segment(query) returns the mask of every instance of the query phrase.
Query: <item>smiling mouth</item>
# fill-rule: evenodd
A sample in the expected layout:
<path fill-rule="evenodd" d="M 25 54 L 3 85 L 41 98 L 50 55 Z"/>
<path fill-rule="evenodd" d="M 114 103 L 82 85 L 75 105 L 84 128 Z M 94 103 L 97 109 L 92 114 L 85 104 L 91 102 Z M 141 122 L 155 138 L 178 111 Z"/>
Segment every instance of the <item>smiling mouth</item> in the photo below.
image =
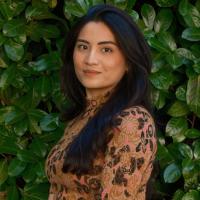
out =
<path fill-rule="evenodd" d="M 84 74 L 89 75 L 95 75 L 100 74 L 100 72 L 93 70 L 83 70 Z"/>

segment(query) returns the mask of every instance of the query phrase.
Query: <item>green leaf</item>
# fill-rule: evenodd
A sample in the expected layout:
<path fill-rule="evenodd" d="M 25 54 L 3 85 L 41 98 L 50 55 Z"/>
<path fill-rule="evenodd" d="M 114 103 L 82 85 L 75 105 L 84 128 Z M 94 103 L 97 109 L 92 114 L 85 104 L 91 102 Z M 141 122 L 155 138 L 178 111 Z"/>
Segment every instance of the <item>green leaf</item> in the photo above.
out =
<path fill-rule="evenodd" d="M 195 57 L 190 50 L 189 50 L 185 48 L 179 48 L 174 51 L 178 54 L 177 55 L 185 58 L 190 60 L 194 60 L 195 58 Z"/>
<path fill-rule="evenodd" d="M 17 176 L 21 174 L 24 170 L 26 167 L 26 163 L 21 161 L 16 158 L 15 158 L 13 159 L 12 160 L 10 164 L 9 163 L 8 172 L 9 176 Z"/>
<path fill-rule="evenodd" d="M 172 200 L 181 200 L 183 196 L 185 193 L 180 189 L 178 189 L 174 194 Z"/>
<path fill-rule="evenodd" d="M 40 72 L 46 70 L 55 70 L 59 69 L 62 63 L 61 64 L 60 54 L 57 52 L 52 52 L 48 54 L 43 54 L 39 59 L 39 60 L 35 62 L 31 62 L 30 61 L 29 66 L 33 67 L 34 70 Z"/>
<path fill-rule="evenodd" d="M 6 68 L 7 66 L 7 65 L 4 60 L 0 57 L 0 67 L 2 68 Z M 1 45 L 1 44 L 0 43 L 0 45 Z"/>
<path fill-rule="evenodd" d="M 32 152 L 29 150 L 25 150 L 26 149 L 22 150 L 19 150 L 17 153 L 17 157 L 20 161 L 28 163 L 27 162 L 33 163 L 38 161 L 38 157 Z"/>
<path fill-rule="evenodd" d="M 2 108 L 0 108 L 0 123 L 2 123 L 6 120 L 5 119 L 6 114 L 13 110 L 13 107 L 11 106 L 5 106 Z"/>
<path fill-rule="evenodd" d="M 174 161 L 174 159 L 171 154 L 170 154 L 168 150 L 165 146 L 160 144 L 159 142 L 158 144 L 157 159 L 159 160 L 160 164 L 160 165 L 162 169 L 166 167 L 166 165 L 167 165 Z"/>
<path fill-rule="evenodd" d="M 148 44 L 159 52 L 164 53 L 171 53 L 171 50 L 170 52 L 169 48 L 166 47 L 162 42 L 155 38 L 152 38 L 148 39 Z"/>
<path fill-rule="evenodd" d="M 185 85 L 180 85 L 177 89 L 175 95 L 176 93 L 176 98 L 181 101 L 186 101 L 186 85 L 184 84 Z"/>
<path fill-rule="evenodd" d="M 186 144 L 182 143 L 179 143 L 178 146 L 178 148 L 182 156 L 186 158 L 192 159 L 193 157 L 193 152 L 190 146 Z"/>
<path fill-rule="evenodd" d="M 154 20 L 156 15 L 154 8 L 149 4 L 144 3 L 142 6 L 141 11 L 142 18 L 147 28 L 151 30 L 153 29 Z"/>
<path fill-rule="evenodd" d="M 58 38 L 60 36 L 60 32 L 58 28 L 56 27 L 58 26 L 47 24 L 42 24 L 44 25 L 40 27 L 43 34 L 43 37 L 46 38 Z"/>
<path fill-rule="evenodd" d="M 154 73 L 158 71 L 166 64 L 164 59 L 166 56 L 166 54 L 164 53 L 158 53 L 153 51 L 152 53 L 153 55 L 152 54 L 153 59 L 152 57 L 153 61 L 152 59 L 153 63 L 153 68 L 151 70 L 152 73 Z"/>
<path fill-rule="evenodd" d="M 152 30 L 146 28 L 145 29 L 143 29 L 143 34 L 144 34 L 144 36 L 147 40 L 148 38 L 152 38 L 153 39 L 155 37 L 155 32 Z M 154 43 L 151 43 L 154 44 Z M 138 22 L 139 23 L 139 22 Z M 154 41 L 153 42 L 154 42 Z"/>
<path fill-rule="evenodd" d="M 106 3 L 109 3 L 123 10 L 127 7 L 127 0 L 107 0 Z"/>
<path fill-rule="evenodd" d="M 194 187 L 192 186 L 197 186 L 199 181 L 198 180 L 199 171 L 199 167 L 195 161 L 187 158 L 188 159 L 184 159 L 182 163 L 182 172 L 184 179 L 184 184 L 185 182 L 184 187 L 187 189 Z"/>
<path fill-rule="evenodd" d="M 136 2 L 136 0 L 128 0 L 127 7 L 128 12 L 130 9 L 131 11 Z"/>
<path fill-rule="evenodd" d="M 90 1 L 92 5 L 101 4 L 99 3 L 104 3 L 104 0 L 88 0 Z M 134 2 L 136 0 L 130 0 L 128 1 L 133 1 Z"/>
<path fill-rule="evenodd" d="M 184 159 L 182 163 L 182 171 L 184 178 L 187 178 L 192 176 L 192 175 L 196 170 L 197 169 L 195 164 L 193 160 L 189 159 Z"/>
<path fill-rule="evenodd" d="M 177 165 L 175 163 L 171 163 L 173 164 L 168 165 L 164 171 L 164 179 L 165 183 L 173 183 L 177 181 L 181 176 L 181 172 Z"/>
<path fill-rule="evenodd" d="M 27 114 L 23 111 L 19 109 L 18 108 L 13 106 L 10 112 L 5 115 L 5 123 L 6 125 L 10 124 L 8 125 L 14 124 L 22 120 L 23 120 L 26 115 Z"/>
<path fill-rule="evenodd" d="M 154 28 L 155 32 L 162 32 L 168 30 L 168 29 L 172 23 L 173 19 L 173 14 L 171 10 L 169 9 L 161 9 L 157 15 L 154 23 Z"/>
<path fill-rule="evenodd" d="M 39 42 L 41 38 L 58 38 L 60 34 L 60 32 L 56 25 L 44 24 L 46 23 L 38 22 L 31 22 L 28 26 L 27 24 L 27 28 L 26 30 L 27 36 L 30 36 L 32 40 L 37 41 L 35 42 Z"/>
<path fill-rule="evenodd" d="M 34 108 L 38 106 L 36 105 L 38 105 L 40 101 L 40 97 L 38 95 L 34 90 L 34 88 L 30 90 L 26 93 L 26 95 L 25 96 L 21 96 L 20 98 L 15 101 L 15 105 L 21 109 L 23 109 L 25 113 L 29 112 L 29 110 Z"/>
<path fill-rule="evenodd" d="M 199 74 L 200 74 L 200 60 L 199 60 L 195 62 L 193 66 L 192 66 L 195 72 Z"/>
<path fill-rule="evenodd" d="M 168 87 L 169 89 L 170 85 L 172 85 L 175 78 L 170 70 L 166 68 L 162 69 L 155 73 L 150 74 L 150 80 L 153 85 L 158 89 L 164 90 L 168 90 Z"/>
<path fill-rule="evenodd" d="M 24 53 L 24 49 L 23 45 L 17 43 L 10 39 L 8 40 L 4 43 L 4 48 L 7 55 L 12 61 L 17 61 L 21 60 L 22 56 L 23 58 Z"/>
<path fill-rule="evenodd" d="M 1 32 L 0 34 L 0 46 L 3 45 L 6 40 L 6 38 Z M 2 57 L 1 59 L 3 60 Z"/>
<path fill-rule="evenodd" d="M 44 157 L 46 155 L 47 151 L 47 146 L 43 141 L 38 138 L 35 138 L 30 145 L 30 150 L 35 154 L 40 157 Z"/>
<path fill-rule="evenodd" d="M 194 28 L 186 28 L 182 33 L 181 37 L 187 40 L 192 41 L 200 41 L 200 28 L 196 28 L 192 27 Z"/>
<path fill-rule="evenodd" d="M 180 117 L 188 114 L 189 113 L 189 109 L 186 103 L 179 101 L 176 100 L 170 107 L 167 112 L 170 116 L 175 117 Z"/>
<path fill-rule="evenodd" d="M 166 56 L 166 60 L 170 66 L 174 69 L 176 69 L 183 65 L 183 58 L 181 56 L 177 55 L 176 51 L 175 53 L 171 53 Z"/>
<path fill-rule="evenodd" d="M 82 7 L 80 6 L 82 5 L 78 4 L 79 3 L 65 1 L 64 8 L 64 13 L 66 18 L 68 19 L 73 15 L 77 17 L 81 17 L 86 14 L 87 10 L 86 11 L 84 7 L 86 6 Z"/>
<path fill-rule="evenodd" d="M 152 92 L 152 99 L 153 103 L 156 107 L 157 109 L 161 109 L 165 104 L 166 99 L 166 95 L 163 91 L 155 89 L 153 89 Z"/>
<path fill-rule="evenodd" d="M 41 129 L 38 124 L 38 121 L 33 118 L 34 117 L 29 116 L 28 118 L 29 122 L 29 129 L 31 133 L 36 133 L 41 134 L 42 133 Z"/>
<path fill-rule="evenodd" d="M 186 4 L 183 6 L 186 7 L 187 5 L 187 9 L 183 8 L 183 13 L 182 15 L 185 22 L 188 27 L 193 27 L 200 28 L 200 14 L 199 10 L 188 1 L 189 2 L 185 2 L 182 4 Z"/>
<path fill-rule="evenodd" d="M 15 78 L 12 80 L 11 85 L 14 87 L 18 89 L 22 89 L 23 88 L 25 83 L 24 80 L 24 79 L 19 72 L 17 68 L 15 71 L 16 71 Z"/>
<path fill-rule="evenodd" d="M 163 7 L 170 7 L 176 4 L 177 2 L 177 0 L 166 0 L 168 1 L 164 0 L 155 0 L 158 6 Z"/>
<path fill-rule="evenodd" d="M 8 2 L 4 1 L 0 1 L 0 12 L 4 18 L 4 19 L 9 20 L 11 20 L 14 14 L 12 9 L 11 2 L 12 1 Z"/>
<path fill-rule="evenodd" d="M 23 195 L 23 199 L 26 200 L 46 200 L 48 199 L 49 189 L 49 185 L 44 183 L 39 184 L 35 184 L 29 183 L 31 184 L 26 184 L 24 188 Z"/>
<path fill-rule="evenodd" d="M 21 148 L 19 149 L 23 149 L 27 148 L 28 144 L 29 144 L 29 140 L 31 140 L 27 137 L 18 137 L 17 142 L 16 140 L 16 144 Z"/>
<path fill-rule="evenodd" d="M 186 65 L 186 71 L 185 71 L 188 78 L 192 78 L 193 76 L 193 78 L 197 76 L 198 75 L 194 70 L 192 66 L 188 65 L 187 67 Z"/>
<path fill-rule="evenodd" d="M 24 44 L 27 40 L 26 34 L 24 33 L 21 34 L 13 38 L 15 42 L 19 43 L 20 44 Z"/>
<path fill-rule="evenodd" d="M 23 1 L 25 0 L 13 0 L 12 3 L 11 8 L 12 6 L 12 10 L 14 14 L 14 16 L 19 16 L 20 13 L 24 10 L 26 6 L 26 2 Z"/>
<path fill-rule="evenodd" d="M 6 160 L 2 160 L 1 158 L 0 163 L 0 185 L 1 185 L 7 180 L 8 176 L 8 165 Z"/>
<path fill-rule="evenodd" d="M 48 114 L 44 111 L 39 109 L 30 109 L 28 113 L 29 116 L 37 121 L 39 121 Z"/>
<path fill-rule="evenodd" d="M 178 134 L 182 134 L 186 131 L 188 127 L 187 120 L 185 118 L 181 117 L 172 117 L 168 122 L 166 126 L 166 135 L 169 136 L 174 136 Z"/>
<path fill-rule="evenodd" d="M 41 178 L 45 178 L 46 177 L 44 167 L 45 163 L 42 161 L 43 162 L 38 162 L 35 167 L 35 169 L 34 169 L 37 176 Z"/>
<path fill-rule="evenodd" d="M 18 200 L 19 198 L 19 193 L 17 189 L 16 185 L 12 186 L 10 186 L 7 191 L 7 200 Z"/>
<path fill-rule="evenodd" d="M 182 162 L 183 158 L 182 154 L 180 153 L 179 146 L 180 143 L 175 141 L 175 142 L 168 144 L 167 147 L 169 152 L 173 157 L 173 162 L 180 163 Z"/>
<path fill-rule="evenodd" d="M 36 91 L 40 97 L 41 95 L 41 97 L 44 98 L 51 92 L 51 81 L 47 76 L 43 76 L 39 78 L 38 78 L 35 83 L 34 86 L 35 93 Z"/>
<path fill-rule="evenodd" d="M 191 112 L 192 111 L 200 117 L 200 75 L 197 76 L 189 78 L 188 84 L 187 87 L 186 97 L 187 103 L 190 108 Z"/>
<path fill-rule="evenodd" d="M 170 33 L 166 32 L 162 32 L 157 34 L 158 39 L 164 46 L 172 51 L 176 50 L 177 46 L 174 39 Z"/>
<path fill-rule="evenodd" d="M 198 160 L 200 160 L 200 141 L 198 140 L 199 141 L 195 141 L 194 144 L 194 158 Z"/>
<path fill-rule="evenodd" d="M 28 122 L 26 118 L 24 118 L 24 119 L 14 125 L 14 130 L 16 134 L 16 135 L 20 136 L 24 135 L 28 128 Z"/>
<path fill-rule="evenodd" d="M 59 123 L 59 119 L 57 114 L 55 113 L 51 113 L 53 114 L 46 115 L 40 122 L 40 126 L 43 131 L 52 131 L 56 129 L 58 127 Z"/>
<path fill-rule="evenodd" d="M 42 6 L 28 6 L 25 12 L 25 16 L 28 21 L 35 20 L 33 19 L 38 20 L 51 19 L 55 19 L 57 18 L 53 13 L 49 12 L 47 4 L 43 4 Z"/>
<path fill-rule="evenodd" d="M 184 135 L 188 138 L 192 139 L 199 138 L 200 136 L 200 131 L 194 128 L 190 128 L 192 129 L 187 129 L 189 130 L 185 131 Z"/>
<path fill-rule="evenodd" d="M 199 200 L 200 199 L 200 195 L 198 191 L 196 190 L 192 190 L 188 192 L 183 196 L 182 200 Z"/>
<path fill-rule="evenodd" d="M 3 29 L 3 34 L 8 37 L 15 37 L 20 35 L 24 33 L 25 31 L 25 21 L 21 19 L 13 19 L 4 24 Z"/>
<path fill-rule="evenodd" d="M 190 14 L 193 24 L 194 27 L 200 28 L 200 13 L 198 9 L 194 6 L 190 6 L 190 12 L 189 10 Z"/>
<path fill-rule="evenodd" d="M 188 0 L 181 0 L 179 4 L 178 10 L 181 15 L 184 16 L 188 14 L 189 12 L 189 7 Z"/>
<path fill-rule="evenodd" d="M 6 138 L 2 139 L 1 137 L 0 144 L 0 153 L 2 154 L 6 153 L 5 154 L 17 155 L 16 154 L 19 149 L 20 148 L 16 145 L 16 141 L 11 137 L 7 137 L 9 138 L 4 139 Z"/>
<path fill-rule="evenodd" d="M 41 140 L 46 143 L 58 141 L 63 135 L 64 130 L 64 126 L 63 128 L 58 127 L 60 128 L 58 128 L 54 131 L 50 132 L 44 132 L 43 134 L 39 135 L 38 135 Z"/>
<path fill-rule="evenodd" d="M 130 10 L 129 14 L 136 23 L 137 23 L 137 22 L 139 19 L 139 14 L 134 10 Z"/>
<path fill-rule="evenodd" d="M 48 5 L 50 8 L 55 8 L 56 7 L 58 2 L 56 1 L 58 0 L 49 0 Z"/>
<path fill-rule="evenodd" d="M 27 183 L 33 182 L 36 177 L 35 169 L 35 165 L 31 164 L 28 164 L 25 170 L 24 171 L 23 175 L 22 176 L 23 178 L 26 182 Z"/>
<path fill-rule="evenodd" d="M 200 9 L 200 1 L 198 0 L 195 2 L 195 6 L 199 11 Z"/>
<path fill-rule="evenodd" d="M 15 66 L 11 65 L 12 66 L 7 67 L 1 75 L 0 80 L 0 88 L 5 89 L 10 85 L 15 77 L 16 73 L 16 69 Z"/>

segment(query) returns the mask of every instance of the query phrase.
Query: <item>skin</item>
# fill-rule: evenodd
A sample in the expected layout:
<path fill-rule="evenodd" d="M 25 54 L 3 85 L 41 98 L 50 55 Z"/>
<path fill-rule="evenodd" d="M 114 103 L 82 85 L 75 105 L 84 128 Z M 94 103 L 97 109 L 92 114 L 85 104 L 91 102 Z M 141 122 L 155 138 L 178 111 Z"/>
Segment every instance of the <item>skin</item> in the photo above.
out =
<path fill-rule="evenodd" d="M 88 22 L 82 29 L 80 32 L 76 42 L 73 54 L 73 59 L 75 71 L 77 77 L 86 90 L 86 96 L 89 98 L 94 98 L 103 94 L 113 89 L 121 79 L 126 72 L 127 68 L 125 58 L 119 46 L 118 45 L 114 35 L 107 25 L 102 22 Z"/>

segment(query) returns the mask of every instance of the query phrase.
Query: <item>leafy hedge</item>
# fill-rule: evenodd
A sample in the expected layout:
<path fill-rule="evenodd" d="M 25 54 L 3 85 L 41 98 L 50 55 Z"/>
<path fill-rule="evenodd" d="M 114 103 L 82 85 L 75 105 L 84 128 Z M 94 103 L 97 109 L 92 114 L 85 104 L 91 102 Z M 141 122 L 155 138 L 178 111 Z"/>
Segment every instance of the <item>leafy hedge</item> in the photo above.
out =
<path fill-rule="evenodd" d="M 44 172 L 44 162 L 49 151 L 62 134 L 65 125 L 59 121 L 59 114 L 63 105 L 68 106 L 68 101 L 61 95 L 59 87 L 59 70 L 62 63 L 60 57 L 61 48 L 66 33 L 77 18 L 85 14 L 89 7 L 98 3 L 103 3 L 103 0 L 68 0 L 64 1 L 48 0 L 0 0 L 0 7 L 0 199 L 17 200 L 21 199 L 28 200 L 47 200 L 49 184 Z M 160 167 L 154 186 L 156 191 L 153 199 L 194 200 L 200 200 L 200 130 L 200 29 L 200 0 L 157 0 L 153 1 L 125 0 L 107 0 L 106 3 L 113 4 L 127 11 L 139 25 L 152 49 L 153 67 L 150 77 L 152 85 L 152 96 L 155 108 L 155 117 L 158 127 L 158 135 L 159 141 L 157 158 Z"/>

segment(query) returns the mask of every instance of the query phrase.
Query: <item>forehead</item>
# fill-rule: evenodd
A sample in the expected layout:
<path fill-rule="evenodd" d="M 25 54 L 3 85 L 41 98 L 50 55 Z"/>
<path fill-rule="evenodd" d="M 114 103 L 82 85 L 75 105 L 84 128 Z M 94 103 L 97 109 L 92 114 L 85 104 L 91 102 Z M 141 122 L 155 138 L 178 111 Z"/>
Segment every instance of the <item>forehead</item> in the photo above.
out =
<path fill-rule="evenodd" d="M 115 42 L 116 40 L 114 35 L 111 30 L 105 23 L 101 22 L 96 22 L 93 21 L 89 22 L 85 25 L 83 27 L 80 32 L 78 36 L 78 39 L 85 39 L 93 41 L 94 40 L 98 41 L 102 41 L 107 40 Z"/>

